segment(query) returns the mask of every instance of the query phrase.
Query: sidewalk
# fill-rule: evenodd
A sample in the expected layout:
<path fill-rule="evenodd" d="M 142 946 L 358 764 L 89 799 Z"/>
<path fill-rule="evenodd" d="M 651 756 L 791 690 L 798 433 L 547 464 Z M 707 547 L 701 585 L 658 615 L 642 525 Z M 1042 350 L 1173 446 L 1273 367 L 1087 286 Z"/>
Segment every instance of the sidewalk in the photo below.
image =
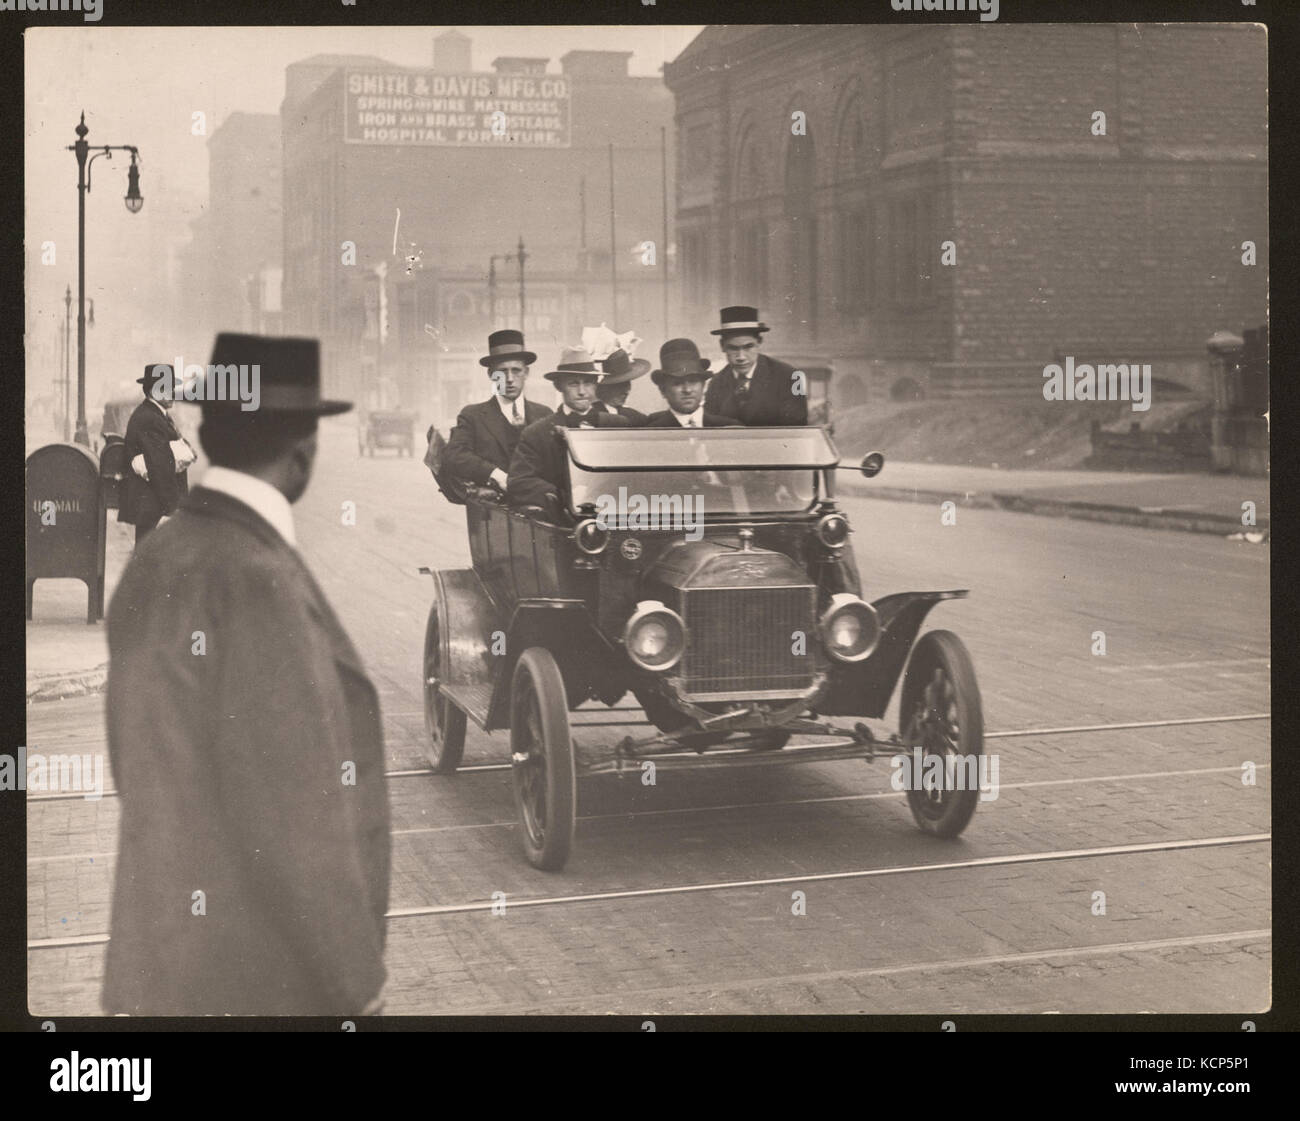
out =
<path fill-rule="evenodd" d="M 108 651 L 105 621 L 86 623 L 87 591 L 83 581 L 68 579 L 39 579 L 34 586 L 33 619 L 26 622 L 26 684 L 28 704 L 102 692 L 106 683 Z M 134 546 L 134 527 L 116 523 L 116 510 L 108 511 L 106 552 L 105 609 Z"/>
<path fill-rule="evenodd" d="M 842 493 L 865 497 L 936 503 L 953 500 L 960 506 L 992 508 L 1160 528 L 1227 535 L 1243 532 L 1268 534 L 1270 478 L 1196 474 L 1148 474 L 1075 470 L 1024 471 L 888 461 L 876 479 L 866 479 L 856 472 L 857 461 L 845 461 L 847 469 L 838 473 L 837 484 Z M 1255 526 L 1243 526 L 1243 502 L 1255 503 Z"/>

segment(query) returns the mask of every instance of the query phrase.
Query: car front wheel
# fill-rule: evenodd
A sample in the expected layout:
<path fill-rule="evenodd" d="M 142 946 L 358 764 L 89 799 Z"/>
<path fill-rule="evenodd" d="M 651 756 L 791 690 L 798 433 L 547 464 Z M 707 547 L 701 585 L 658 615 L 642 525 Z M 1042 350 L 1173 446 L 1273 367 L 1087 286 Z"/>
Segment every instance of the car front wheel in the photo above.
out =
<path fill-rule="evenodd" d="M 443 664 L 438 602 L 431 607 L 427 625 L 424 658 L 424 685 L 423 689 L 426 736 L 426 754 L 433 772 L 439 774 L 453 773 L 462 762 L 467 728 L 467 715 L 439 690 L 439 683 L 446 671 Z"/>
<path fill-rule="evenodd" d="M 953 632 L 938 630 L 925 633 L 913 649 L 904 680 L 900 710 L 900 733 L 905 746 L 908 773 L 907 800 L 917 825 L 926 832 L 946 838 L 956 837 L 967 826 L 978 804 L 983 731 L 982 708 L 973 666 L 964 644 Z"/>
<path fill-rule="evenodd" d="M 520 822 L 520 834 L 525 856 L 534 867 L 550 871 L 560 870 L 568 859 L 575 828 L 576 778 L 574 751 L 570 732 L 567 697 L 562 676 L 552 654 L 543 647 L 531 647 L 521 654 L 513 674 L 510 729 L 514 794 Z"/>

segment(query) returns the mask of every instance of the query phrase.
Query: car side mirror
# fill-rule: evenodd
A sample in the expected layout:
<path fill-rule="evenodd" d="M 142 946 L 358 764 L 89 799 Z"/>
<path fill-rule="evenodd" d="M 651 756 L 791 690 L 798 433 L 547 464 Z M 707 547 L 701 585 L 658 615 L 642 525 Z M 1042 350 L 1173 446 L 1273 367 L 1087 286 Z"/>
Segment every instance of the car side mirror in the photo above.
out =
<path fill-rule="evenodd" d="M 866 455 L 861 462 L 860 467 L 860 471 L 864 477 L 871 478 L 880 473 L 884 465 L 884 457 L 882 453 L 878 452 L 871 452 Z"/>

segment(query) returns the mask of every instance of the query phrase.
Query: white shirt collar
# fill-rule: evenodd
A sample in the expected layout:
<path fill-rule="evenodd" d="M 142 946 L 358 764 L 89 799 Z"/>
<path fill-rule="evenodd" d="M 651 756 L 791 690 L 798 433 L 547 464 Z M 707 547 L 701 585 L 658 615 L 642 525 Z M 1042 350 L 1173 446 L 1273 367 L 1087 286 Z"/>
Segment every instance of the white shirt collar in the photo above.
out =
<path fill-rule="evenodd" d="M 270 484 L 254 476 L 232 469 L 211 465 L 200 480 L 201 486 L 223 493 L 249 507 L 271 525 L 289 545 L 297 547 L 290 503 L 279 490 Z"/>
<path fill-rule="evenodd" d="M 702 428 L 704 425 L 704 407 L 702 402 L 692 413 L 687 414 L 679 412 L 674 409 L 670 409 L 680 426 L 685 427 L 698 427 Z"/>
<path fill-rule="evenodd" d="M 163 405 L 151 396 L 147 396 L 146 399 L 151 403 L 162 413 L 164 417 L 168 417 L 168 412 Z"/>
<path fill-rule="evenodd" d="M 500 408 L 503 415 L 507 421 L 513 424 L 513 405 L 518 404 L 521 418 L 526 421 L 526 405 L 524 396 L 522 394 L 513 402 L 509 401 L 499 394 L 494 393 L 494 396 Z"/>

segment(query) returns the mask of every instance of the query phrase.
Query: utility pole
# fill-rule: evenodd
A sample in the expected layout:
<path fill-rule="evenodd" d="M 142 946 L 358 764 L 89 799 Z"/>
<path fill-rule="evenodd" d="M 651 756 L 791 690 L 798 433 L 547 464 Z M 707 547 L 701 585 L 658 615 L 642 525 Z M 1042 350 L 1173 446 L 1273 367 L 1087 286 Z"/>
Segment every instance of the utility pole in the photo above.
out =
<path fill-rule="evenodd" d="M 70 284 L 66 286 L 65 297 L 65 324 L 63 354 L 63 396 L 64 400 L 63 421 L 63 443 L 71 442 L 70 355 L 70 341 L 71 319 L 70 311 L 72 298 Z"/>
<path fill-rule="evenodd" d="M 518 242 L 516 257 L 519 270 L 519 299 L 520 331 L 523 332 L 525 328 L 524 320 L 526 307 L 525 290 L 525 262 L 527 257 L 521 233 Z"/>
<path fill-rule="evenodd" d="M 670 337 L 669 322 L 668 217 L 667 160 L 666 127 L 661 125 L 661 146 L 662 212 L 663 225 L 660 258 L 662 270 L 662 298 L 663 302 L 664 338 Z"/>
<path fill-rule="evenodd" d="M 609 210 L 611 245 L 610 256 L 611 278 L 611 299 L 612 303 L 611 322 L 616 324 L 618 320 L 617 285 L 617 248 L 615 214 L 614 150 L 612 140 L 609 144 Z"/>

